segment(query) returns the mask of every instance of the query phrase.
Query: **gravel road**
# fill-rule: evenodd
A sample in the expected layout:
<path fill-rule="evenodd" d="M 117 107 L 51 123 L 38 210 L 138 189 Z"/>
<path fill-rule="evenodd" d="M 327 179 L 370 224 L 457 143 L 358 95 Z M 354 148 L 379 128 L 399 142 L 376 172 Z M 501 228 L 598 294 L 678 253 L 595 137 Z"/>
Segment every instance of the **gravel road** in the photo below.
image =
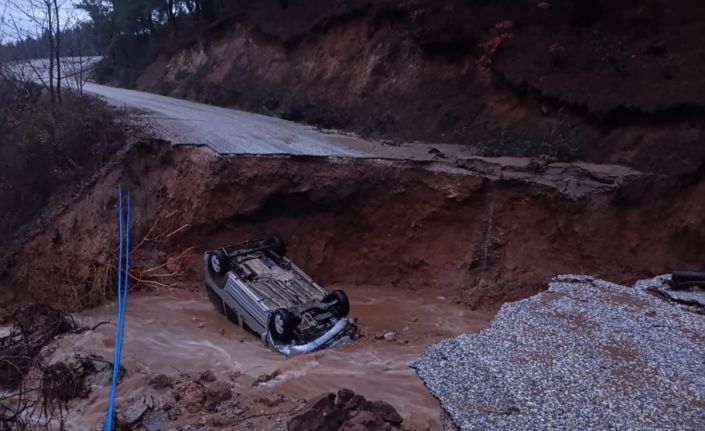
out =
<path fill-rule="evenodd" d="M 651 294 L 646 289 L 663 284 L 667 277 L 641 281 L 633 289 L 589 277 L 568 275 L 555 277 L 547 291 L 525 300 L 504 305 L 488 329 L 478 334 L 462 336 L 433 345 L 413 366 L 460 430 L 703 430 L 705 424 L 705 316 Z"/>
<path fill-rule="evenodd" d="M 113 105 L 140 109 L 159 137 L 177 144 L 197 144 L 206 145 L 218 153 L 227 154 L 282 154 L 359 157 L 371 157 L 379 153 L 373 144 L 355 137 L 332 133 L 323 133 L 310 126 L 266 116 L 138 91 L 86 83 L 84 91 L 98 95 Z"/>
<path fill-rule="evenodd" d="M 266 116 L 149 93 L 86 82 L 83 87 L 84 91 L 104 98 L 108 103 L 120 107 L 133 108 L 142 112 L 142 116 L 151 127 L 155 137 L 170 141 L 175 144 L 193 144 L 204 145 L 221 154 L 278 154 L 426 160 L 434 160 L 438 151 L 451 152 L 455 155 L 469 154 L 470 149 L 446 144 L 435 145 L 423 144 L 389 145 L 334 131 L 323 131 L 311 126 Z M 7 71 L 19 79 L 45 83 L 48 79 L 48 59 L 38 59 L 28 63 L 21 62 L 7 66 Z M 79 73 L 74 70 L 82 66 L 88 68 L 100 58 L 63 58 L 64 87 L 76 87 L 76 81 L 71 78 Z"/>

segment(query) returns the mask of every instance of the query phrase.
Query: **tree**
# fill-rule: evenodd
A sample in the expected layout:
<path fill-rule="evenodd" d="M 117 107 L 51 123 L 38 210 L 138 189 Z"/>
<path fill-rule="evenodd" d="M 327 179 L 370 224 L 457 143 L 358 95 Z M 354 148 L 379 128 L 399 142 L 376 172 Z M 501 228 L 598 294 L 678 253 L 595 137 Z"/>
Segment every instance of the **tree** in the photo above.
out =
<path fill-rule="evenodd" d="M 94 43 L 85 43 L 81 40 L 92 37 L 89 27 L 78 18 L 68 0 L 25 0 L 21 3 L 16 0 L 8 0 L 7 7 L 9 13 L 3 14 L 5 23 L 9 22 L 14 30 L 14 41 L 0 45 L 0 62 L 10 63 L 11 75 L 16 79 L 38 82 L 48 90 L 52 102 L 62 102 L 64 85 L 69 86 L 75 84 L 80 90 L 83 86 L 84 75 L 84 66 L 90 65 L 90 61 L 67 59 L 64 54 L 83 56 L 86 47 L 88 53 L 95 55 Z M 75 81 L 80 76 L 81 82 Z"/>

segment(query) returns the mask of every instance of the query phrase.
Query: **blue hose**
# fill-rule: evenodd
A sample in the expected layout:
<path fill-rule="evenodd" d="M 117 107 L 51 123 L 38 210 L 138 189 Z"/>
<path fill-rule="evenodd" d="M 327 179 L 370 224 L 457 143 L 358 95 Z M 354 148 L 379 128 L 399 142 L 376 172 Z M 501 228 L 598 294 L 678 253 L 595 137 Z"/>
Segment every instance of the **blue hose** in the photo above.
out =
<path fill-rule="evenodd" d="M 127 203 L 126 222 L 123 227 L 123 201 L 122 188 L 118 186 L 118 195 L 119 201 L 118 205 L 119 213 L 118 219 L 119 247 L 118 270 L 117 298 L 118 308 L 116 328 L 114 362 L 111 388 L 108 407 L 108 412 L 105 425 L 105 431 L 112 431 L 112 425 L 115 397 L 116 387 L 119 376 L 120 362 L 124 332 L 124 323 L 127 298 L 127 293 L 129 282 L 129 260 L 130 228 L 131 201 L 129 191 L 127 195 Z M 125 264 L 123 278 L 123 259 Z"/>

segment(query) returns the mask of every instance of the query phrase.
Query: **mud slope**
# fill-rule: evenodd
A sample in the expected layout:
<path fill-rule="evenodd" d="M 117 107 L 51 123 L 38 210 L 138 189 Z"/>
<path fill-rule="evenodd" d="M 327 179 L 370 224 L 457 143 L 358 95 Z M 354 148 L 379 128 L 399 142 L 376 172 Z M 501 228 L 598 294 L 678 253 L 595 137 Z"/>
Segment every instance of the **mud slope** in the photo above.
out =
<path fill-rule="evenodd" d="M 701 78 L 705 62 L 705 51 L 700 42 L 704 36 L 705 6 L 699 1 L 602 2 L 601 13 L 577 15 L 572 5 L 591 2 L 481 1 L 390 0 L 334 2 L 318 0 L 289 1 L 240 1 L 240 11 L 203 30 L 169 35 L 163 43 L 168 48 L 144 71 L 136 85 L 140 89 L 253 110 L 322 126 L 350 129 L 364 134 L 411 141 L 439 141 L 475 145 L 481 151 L 513 155 L 546 153 L 603 163 L 632 164 L 640 170 L 667 173 L 693 172 L 704 158 L 705 83 Z"/>
<path fill-rule="evenodd" d="M 688 268 L 702 263 L 705 232 L 700 216 L 705 209 L 705 182 L 696 178 L 674 190 L 652 187 L 650 178 L 634 179 L 615 190 L 598 191 L 575 199 L 546 186 L 519 180 L 488 179 L 475 172 L 445 165 L 308 157 L 219 156 L 206 149 L 155 142 L 136 145 L 47 229 L 31 241 L 17 257 L 9 275 L 16 290 L 75 308 L 89 306 L 99 288 L 111 290 L 116 248 L 116 184 L 132 190 L 135 204 L 133 228 L 133 287 L 138 280 L 151 287 L 162 285 L 201 288 L 203 250 L 275 232 L 287 239 L 291 257 L 320 282 L 400 286 L 418 289 L 433 289 L 477 307 L 491 307 L 503 301 L 525 297 L 542 289 L 549 277 L 557 273 L 582 273 L 606 277 L 626 283 L 646 274 L 662 273 L 674 266 Z"/>

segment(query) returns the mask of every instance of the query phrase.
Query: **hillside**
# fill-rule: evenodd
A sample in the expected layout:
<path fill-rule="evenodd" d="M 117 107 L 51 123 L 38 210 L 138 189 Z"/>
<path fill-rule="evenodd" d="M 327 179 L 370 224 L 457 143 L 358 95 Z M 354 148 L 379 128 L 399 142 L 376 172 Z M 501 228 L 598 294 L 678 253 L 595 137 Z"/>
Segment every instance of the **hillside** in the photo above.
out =
<path fill-rule="evenodd" d="M 318 0 L 282 1 L 240 1 L 238 7 L 207 26 L 191 26 L 159 33 L 151 39 L 158 55 L 134 82 L 137 88 L 227 106 L 237 107 L 328 127 L 351 130 L 367 136 L 398 141 L 448 142 L 475 146 L 480 154 L 532 156 L 544 153 L 557 158 L 632 165 L 639 170 L 671 174 L 697 171 L 703 157 L 705 82 L 700 78 L 705 68 L 705 48 L 698 42 L 705 37 L 705 4 L 693 0 L 624 2 L 583 10 L 587 2 L 483 1 L 363 1 L 329 2 Z M 121 53 L 130 57 L 129 47 Z M 133 49 L 143 53 L 143 45 Z"/>

